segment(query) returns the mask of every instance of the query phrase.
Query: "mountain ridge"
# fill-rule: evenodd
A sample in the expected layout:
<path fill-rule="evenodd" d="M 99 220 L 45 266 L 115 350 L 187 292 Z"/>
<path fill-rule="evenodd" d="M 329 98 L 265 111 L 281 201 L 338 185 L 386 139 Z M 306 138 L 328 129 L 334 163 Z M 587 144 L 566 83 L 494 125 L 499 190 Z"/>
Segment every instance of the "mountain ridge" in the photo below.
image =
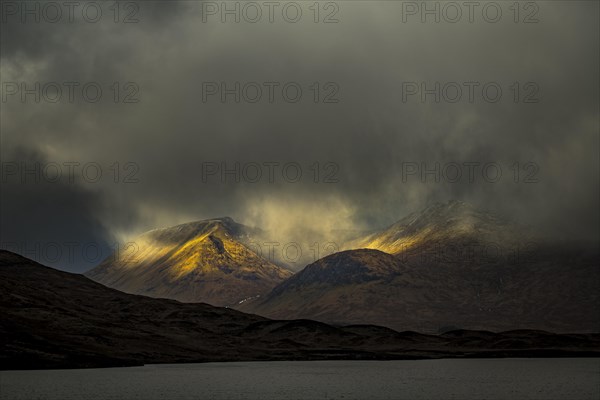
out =
<path fill-rule="evenodd" d="M 381 230 L 351 241 L 344 246 L 345 250 L 318 260 L 277 286 L 268 295 L 243 303 L 238 309 L 274 318 L 309 318 L 329 323 L 350 324 L 366 323 L 384 326 L 397 330 L 412 330 L 434 334 L 450 328 L 501 330 L 528 328 L 563 332 L 571 330 L 590 332 L 600 329 L 600 298 L 595 289 L 600 283 L 599 259 L 600 253 L 597 248 L 541 240 L 528 229 L 492 213 L 479 210 L 467 203 L 451 201 L 431 205 L 400 220 Z M 339 274 L 339 265 L 352 272 L 354 279 L 346 279 Z M 355 277 L 357 271 L 362 271 L 361 277 Z M 383 264 L 390 268 L 374 268 Z"/>
<path fill-rule="evenodd" d="M 362 248 L 368 248 L 380 250 L 390 254 L 409 256 L 419 252 L 431 252 L 436 245 L 450 241 L 464 247 L 478 248 L 495 247 L 501 246 L 504 252 L 511 251 L 523 243 L 534 240 L 534 236 L 529 229 L 514 223 L 508 219 L 492 212 L 479 210 L 471 204 L 455 200 L 451 200 L 445 203 L 436 202 L 419 211 L 411 213 L 392 224 L 380 230 L 344 243 L 343 248 L 348 250 Z"/>
<path fill-rule="evenodd" d="M 228 217 L 186 223 L 167 228 L 156 229 L 143 233 L 131 242 L 136 244 L 125 252 L 110 257 L 84 275 L 100 282 L 126 292 L 149 295 L 155 297 L 167 297 L 185 301 L 207 302 L 214 305 L 227 306 L 234 305 L 245 298 L 265 293 L 292 273 L 274 264 L 255 253 L 248 245 L 252 238 L 259 230 L 238 223 Z"/>
<path fill-rule="evenodd" d="M 564 332 L 574 330 L 589 332 L 600 330 L 600 319 L 596 318 L 600 297 L 595 293 L 594 284 L 600 282 L 600 275 L 597 266 L 600 255 L 593 249 L 556 243 L 534 242 L 532 231 L 494 213 L 480 210 L 464 202 L 452 201 L 445 203 L 436 203 L 410 214 L 385 228 L 349 242 L 346 249 L 312 262 L 295 274 L 280 271 L 273 264 L 259 257 L 244 245 L 263 232 L 257 228 L 249 228 L 226 217 L 193 222 L 147 232 L 141 238 L 158 244 L 149 248 L 145 264 L 132 271 L 126 259 L 119 265 L 113 281 L 101 278 L 102 266 L 91 277 L 110 286 L 130 292 L 185 301 L 203 301 L 279 319 L 302 318 L 337 324 L 375 324 L 397 329 L 435 333 L 451 328 L 504 330 L 526 328 Z M 140 286 L 131 288 L 122 282 L 131 277 Z M 176 285 L 157 278 L 166 275 L 175 279 Z M 162 254 L 161 245 L 173 246 Z M 235 277 L 233 284 L 221 277 Z"/>

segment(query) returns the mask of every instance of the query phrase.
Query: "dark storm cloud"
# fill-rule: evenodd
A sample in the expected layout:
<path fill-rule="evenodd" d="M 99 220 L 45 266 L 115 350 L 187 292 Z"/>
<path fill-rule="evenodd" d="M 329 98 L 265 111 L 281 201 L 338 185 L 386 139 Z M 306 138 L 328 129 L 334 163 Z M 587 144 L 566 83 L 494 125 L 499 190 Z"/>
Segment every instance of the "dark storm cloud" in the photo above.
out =
<path fill-rule="evenodd" d="M 315 24 L 306 6 L 303 20 L 292 25 L 275 13 L 275 21 L 220 23 L 214 15 L 204 24 L 201 2 L 140 2 L 139 23 L 127 24 L 111 22 L 63 24 L 2 24 L 2 81 L 51 82 L 99 82 L 105 90 L 102 101 L 92 104 L 83 100 L 56 104 L 9 101 L 2 104 L 2 148 L 20 146 L 36 149 L 51 160 L 95 161 L 103 165 L 137 163 L 139 183 L 118 186 L 104 180 L 93 187 L 103 201 L 84 211 L 101 219 L 110 234 L 122 237 L 145 229 L 196 219 L 229 215 L 243 222 L 264 226 L 279 237 L 309 236 L 322 241 L 329 229 L 366 229 L 386 225 L 432 201 L 459 199 L 502 212 L 547 232 L 558 232 L 579 238 L 598 237 L 598 3 L 539 2 L 539 24 L 515 24 L 507 12 L 501 22 L 419 23 L 417 18 L 402 22 L 401 3 L 339 2 L 338 24 Z M 432 85 L 436 82 L 496 82 L 503 88 L 503 98 L 497 103 L 485 102 L 478 93 L 474 102 L 420 102 L 418 94 L 403 101 L 403 82 Z M 426 179 L 404 174 L 408 165 L 431 168 L 452 163 L 494 163 L 502 167 L 502 178 L 493 184 L 482 177 L 480 166 L 473 182 Z M 226 82 L 230 87 L 236 82 L 280 82 L 273 104 L 264 98 L 256 103 L 219 102 L 217 94 L 203 101 L 203 82 Z M 256 183 L 213 175 L 203 178 L 207 164 L 234 168 L 236 161 L 242 166 L 254 163 L 278 162 L 273 183 L 267 179 L 268 169 L 263 166 L 263 178 Z M 116 80 L 121 85 L 130 81 L 139 86 L 138 104 L 113 103 L 110 87 Z M 279 89 L 287 82 L 297 82 L 304 91 L 298 103 L 285 102 Z M 292 161 L 302 166 L 302 179 L 294 184 L 281 177 L 281 166 Z M 537 84 L 539 103 L 523 104 L 527 81 Z M 326 82 L 338 84 L 337 103 L 322 103 Z M 512 83 L 520 82 L 520 102 L 513 103 Z M 314 81 L 321 85 L 319 104 L 312 101 Z M 522 182 L 531 172 L 537 181 Z M 514 163 L 520 172 L 515 183 Z M 316 162 L 319 174 L 314 183 Z"/>
<path fill-rule="evenodd" d="M 118 245 L 102 219 L 102 210 L 106 210 L 104 194 L 80 185 L 81 177 L 62 166 L 61 172 L 55 167 L 47 168 L 49 161 L 35 150 L 20 147 L 3 153 L 2 178 L 2 196 L 0 196 L 0 244 L 1 248 L 17 252 L 44 264 L 72 271 L 78 271 L 109 256 Z"/>

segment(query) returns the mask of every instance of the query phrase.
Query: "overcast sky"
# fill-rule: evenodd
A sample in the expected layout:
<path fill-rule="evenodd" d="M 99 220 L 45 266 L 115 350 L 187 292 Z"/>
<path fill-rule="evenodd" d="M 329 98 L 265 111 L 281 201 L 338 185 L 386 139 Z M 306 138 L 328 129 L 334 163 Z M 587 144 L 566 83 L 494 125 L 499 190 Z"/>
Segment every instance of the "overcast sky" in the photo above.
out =
<path fill-rule="evenodd" d="M 25 3 L 3 2 L 1 36 L 1 154 L 2 158 L 1 245 L 66 270 L 83 271 L 98 263 L 100 256 L 82 255 L 82 246 L 97 245 L 105 257 L 113 244 L 152 228 L 224 215 L 272 231 L 275 241 L 301 235 L 308 241 L 320 241 L 332 229 L 372 229 L 385 226 L 433 202 L 457 199 L 504 214 L 547 233 L 574 239 L 598 239 L 599 59 L 598 1 L 541 1 L 511 9 L 512 2 L 484 2 L 472 10 L 440 4 L 439 24 L 433 14 L 420 15 L 421 2 L 361 1 L 322 2 L 317 13 L 312 1 L 275 3 L 271 16 L 262 1 L 240 9 L 238 23 L 234 14 L 220 15 L 223 7 L 235 8 L 235 2 L 123 2 L 117 16 L 110 3 L 99 2 L 103 14 L 96 23 L 96 8 L 83 2 L 71 12 L 63 5 L 61 12 L 31 1 L 32 13 L 21 14 Z M 442 176 L 420 175 L 423 169 L 435 170 L 437 162 Z M 220 174 L 223 167 L 234 170 L 239 162 L 239 173 Z M 64 253 L 54 256 L 52 242 Z M 103 97 L 93 103 L 98 86 Z M 75 254 L 72 259 L 65 254 L 70 245 Z M 34 21 L 38 4 L 40 21 Z M 39 162 L 41 173 L 32 172 Z"/>

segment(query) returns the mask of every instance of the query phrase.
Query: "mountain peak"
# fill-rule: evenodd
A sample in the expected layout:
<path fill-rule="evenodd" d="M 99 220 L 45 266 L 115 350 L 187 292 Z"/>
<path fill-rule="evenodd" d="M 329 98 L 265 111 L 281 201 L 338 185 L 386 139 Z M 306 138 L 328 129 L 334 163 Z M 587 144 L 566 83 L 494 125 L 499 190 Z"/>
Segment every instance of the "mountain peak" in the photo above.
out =
<path fill-rule="evenodd" d="M 446 226 L 450 223 L 460 223 L 466 226 L 468 224 L 474 225 L 485 221 L 489 222 L 498 221 L 502 219 L 493 213 L 481 210 L 468 203 L 456 200 L 452 200 L 445 203 L 435 203 L 430 205 L 419 212 L 413 213 L 392 225 L 393 226 L 404 226 L 415 225 L 419 228 L 432 224 L 440 228 Z"/>
<path fill-rule="evenodd" d="M 265 293 L 292 273 L 278 266 L 253 251 L 249 244 L 260 230 L 237 223 L 231 217 L 221 217 L 181 224 L 176 226 L 149 231 L 131 241 L 127 250 L 110 257 L 85 275 L 108 286 L 131 293 L 160 297 L 168 297 L 187 302 L 205 302 L 216 305 L 234 305 L 242 299 Z"/>
<path fill-rule="evenodd" d="M 469 213 L 490 214 L 490 213 L 476 208 L 476 207 L 469 203 L 457 200 L 451 200 L 447 202 L 436 202 L 427 206 L 420 211 L 419 211 L 410 215 L 426 216 L 430 215 L 441 216 L 464 215 L 465 213 Z M 401 220 L 397 222 L 403 221 Z"/>
<path fill-rule="evenodd" d="M 237 222 L 233 219 L 230 217 L 226 216 L 224 217 L 214 218 L 203 220 L 198 221 L 195 223 L 211 223 L 221 225 L 229 229 L 235 230 L 242 226 L 246 227 L 244 225 Z"/>
<path fill-rule="evenodd" d="M 398 254 L 411 249 L 442 244 L 453 243 L 477 242 L 486 244 L 505 245 L 512 246 L 524 237 L 524 229 L 496 214 L 479 209 L 468 203 L 456 200 L 452 200 L 444 203 L 439 202 L 431 204 L 420 211 L 413 213 L 384 229 L 353 241 L 344 246 L 348 249 L 368 248 L 377 249 L 392 254 Z"/>
<path fill-rule="evenodd" d="M 301 271 L 279 285 L 271 292 L 270 296 L 279 294 L 289 289 L 312 288 L 327 285 L 333 286 L 358 284 L 377 280 L 386 279 L 399 274 L 405 270 L 405 266 L 398 258 L 378 250 L 370 249 L 359 249 L 339 252 L 324 257 L 307 266 Z"/>
<path fill-rule="evenodd" d="M 260 229 L 246 226 L 237 222 L 230 217 L 220 217 L 183 223 L 176 226 L 159 228 L 142 233 L 138 238 L 143 240 L 157 241 L 163 243 L 181 243 L 196 237 L 208 234 L 214 234 L 228 236 L 232 238 L 240 240 L 259 233 Z"/>

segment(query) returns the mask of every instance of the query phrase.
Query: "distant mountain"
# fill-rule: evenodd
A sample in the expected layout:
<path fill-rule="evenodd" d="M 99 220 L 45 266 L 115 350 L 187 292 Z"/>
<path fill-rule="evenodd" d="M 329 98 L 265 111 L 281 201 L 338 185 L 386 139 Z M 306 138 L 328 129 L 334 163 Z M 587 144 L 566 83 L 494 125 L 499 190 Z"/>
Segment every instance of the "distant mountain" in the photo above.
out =
<path fill-rule="evenodd" d="M 454 331 L 438 336 L 425 335 L 414 332 L 399 332 L 376 326 L 364 325 L 336 327 L 309 320 L 275 321 L 225 308 L 218 308 L 205 304 L 185 304 L 175 301 L 127 294 L 106 287 L 80 275 L 57 271 L 10 252 L 0 250 L 0 369 L 29 369 L 125 366 L 157 363 L 258 360 L 386 359 L 401 359 L 459 357 L 547 357 L 600 356 L 600 335 L 559 335 L 538 331 L 488 332 Z"/>
<path fill-rule="evenodd" d="M 168 228 L 152 230 L 134 239 L 125 251 L 110 256 L 98 266 L 84 275 L 107 286 L 129 293 L 169 298 L 187 302 L 204 302 L 217 306 L 232 306 L 246 299 L 264 294 L 290 276 L 292 272 L 274 264 L 255 253 L 252 249 L 251 242 L 260 231 L 237 223 L 229 217 L 188 223 Z"/>
<path fill-rule="evenodd" d="M 486 330 L 531 329 L 584 332 L 600 331 L 600 296 L 597 289 L 600 285 L 600 256 L 595 246 L 539 242 L 525 229 L 490 213 L 479 211 L 464 202 L 450 202 L 431 206 L 418 213 L 414 213 L 388 228 L 349 243 L 346 247 L 357 248 L 327 256 L 310 265 L 273 289 L 267 296 L 244 303 L 239 310 L 274 318 L 309 318 L 329 323 L 346 324 L 364 323 L 382 325 L 398 330 L 413 330 L 433 333 L 454 328 Z"/>
<path fill-rule="evenodd" d="M 491 212 L 480 210 L 467 203 L 459 201 L 450 201 L 446 203 L 435 203 L 418 212 L 412 213 L 386 228 L 347 242 L 343 245 L 343 249 L 359 249 L 363 248 L 376 249 L 394 255 L 400 255 L 406 260 L 427 259 L 441 261 L 465 261 L 468 257 L 478 262 L 493 258 L 505 258 L 519 256 L 518 252 L 528 252 L 535 243 L 535 238 L 528 229 Z"/>
<path fill-rule="evenodd" d="M 572 243 L 551 243 L 532 234 L 529 229 L 491 212 L 480 210 L 466 203 L 453 201 L 431 205 L 386 228 L 345 243 L 345 250 L 320 259 L 294 274 L 251 251 L 264 232 L 237 223 L 229 218 L 211 219 L 148 232 L 134 241 L 136 246 L 105 261 L 85 275 L 103 284 L 130 293 L 224 306 L 273 318 L 306 318 L 334 324 L 377 324 L 395 329 L 436 333 L 452 328 L 486 330 L 539 329 L 563 332 L 600 332 L 600 296 L 596 293 L 600 283 L 600 255 L 595 245 Z"/>

